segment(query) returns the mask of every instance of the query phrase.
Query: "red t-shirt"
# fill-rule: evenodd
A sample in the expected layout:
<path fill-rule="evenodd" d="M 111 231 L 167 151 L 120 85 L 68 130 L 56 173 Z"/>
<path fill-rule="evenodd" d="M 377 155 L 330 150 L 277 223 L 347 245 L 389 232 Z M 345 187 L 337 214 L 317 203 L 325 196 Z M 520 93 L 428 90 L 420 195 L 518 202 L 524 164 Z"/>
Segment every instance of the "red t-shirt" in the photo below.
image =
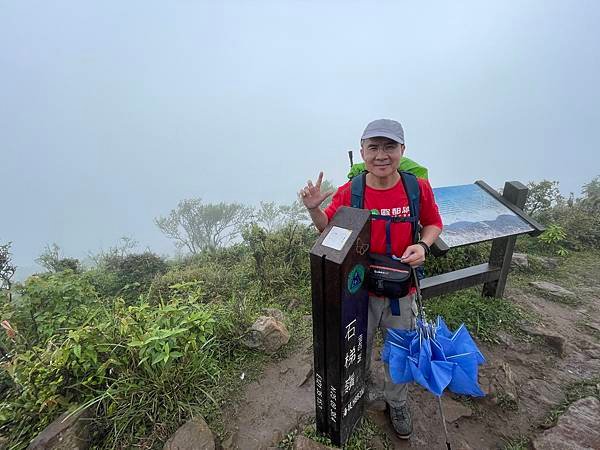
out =
<path fill-rule="evenodd" d="M 402 183 L 401 178 L 394 187 L 380 190 L 365 186 L 364 201 L 363 208 L 371 210 L 373 214 L 388 215 L 400 217 L 407 217 L 411 215 L 408 199 Z M 442 229 L 442 222 L 430 184 L 427 180 L 418 178 L 420 190 L 420 222 L 423 226 L 434 225 Z M 391 222 L 392 253 L 400 258 L 408 246 L 412 244 L 412 228 L 410 222 Z M 371 237 L 370 252 L 384 254 L 386 253 L 386 239 L 385 228 L 386 220 L 371 220 Z M 333 196 L 331 204 L 324 210 L 330 221 L 340 206 L 351 206 L 351 183 L 350 181 L 340 187 Z"/>

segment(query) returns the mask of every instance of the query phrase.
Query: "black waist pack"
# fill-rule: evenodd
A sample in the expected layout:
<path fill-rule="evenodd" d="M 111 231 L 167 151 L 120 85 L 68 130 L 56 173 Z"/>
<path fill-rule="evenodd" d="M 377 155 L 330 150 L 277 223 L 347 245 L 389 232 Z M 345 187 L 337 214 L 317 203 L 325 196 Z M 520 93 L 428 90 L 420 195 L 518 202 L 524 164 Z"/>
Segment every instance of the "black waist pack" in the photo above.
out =
<path fill-rule="evenodd" d="M 368 273 L 368 281 L 369 291 L 378 296 L 382 296 L 390 298 L 401 298 L 409 294 L 411 283 L 411 266 L 388 256 L 377 254 L 370 254 L 370 265 Z"/>

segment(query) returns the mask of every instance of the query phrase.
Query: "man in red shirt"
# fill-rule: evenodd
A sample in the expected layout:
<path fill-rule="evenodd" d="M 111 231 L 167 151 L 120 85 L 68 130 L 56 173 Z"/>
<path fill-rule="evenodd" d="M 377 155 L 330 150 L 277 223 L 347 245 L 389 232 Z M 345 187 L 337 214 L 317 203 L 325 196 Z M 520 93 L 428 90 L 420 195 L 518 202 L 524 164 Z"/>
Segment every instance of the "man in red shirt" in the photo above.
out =
<path fill-rule="evenodd" d="M 400 123 L 387 119 L 379 119 L 368 124 L 361 138 L 361 154 L 367 170 L 364 198 L 364 207 L 374 214 L 408 218 L 411 214 L 408 198 L 398 171 L 399 163 L 405 151 L 404 132 Z M 415 267 L 422 265 L 431 245 L 435 242 L 442 230 L 442 223 L 430 184 L 427 180 L 418 179 L 420 191 L 420 214 L 419 221 L 422 227 L 418 244 L 412 243 L 412 230 L 410 222 L 391 222 L 391 242 L 392 254 L 400 257 L 401 261 Z M 410 329 L 415 327 L 417 309 L 414 290 L 405 297 L 400 299 L 400 315 L 393 315 L 390 308 L 390 299 L 373 296 L 369 297 L 366 370 L 369 374 L 373 339 L 378 327 L 385 333 L 387 328 Z M 314 185 L 310 179 L 299 194 L 317 229 L 323 231 L 340 206 L 351 206 L 351 181 L 337 189 L 329 206 L 323 211 L 319 205 L 334 192 L 321 192 L 322 171 Z M 383 392 L 388 408 L 392 425 L 399 438 L 408 439 L 412 432 L 412 419 L 407 403 L 407 385 L 392 383 L 386 364 Z M 372 220 L 370 251 L 374 253 L 386 254 L 386 220 Z"/>

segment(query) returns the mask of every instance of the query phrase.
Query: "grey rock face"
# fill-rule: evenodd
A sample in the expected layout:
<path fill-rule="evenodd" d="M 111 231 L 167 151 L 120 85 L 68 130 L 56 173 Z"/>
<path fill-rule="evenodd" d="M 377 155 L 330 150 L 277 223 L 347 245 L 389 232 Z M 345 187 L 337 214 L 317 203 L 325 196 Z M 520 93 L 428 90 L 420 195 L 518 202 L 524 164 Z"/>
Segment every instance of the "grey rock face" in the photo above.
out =
<path fill-rule="evenodd" d="M 261 316 L 255 322 L 249 330 L 247 334 L 242 341 L 243 344 L 250 348 L 262 350 L 268 353 L 273 353 L 289 342 L 290 336 L 284 324 L 273 317 Z"/>
<path fill-rule="evenodd" d="M 264 308 L 263 311 L 266 316 L 272 317 L 276 319 L 276 320 L 280 322 L 284 322 L 285 318 L 284 313 L 280 310 L 276 308 Z"/>
<path fill-rule="evenodd" d="M 546 257 L 538 257 L 538 260 L 544 270 L 553 270 L 557 268 L 558 266 L 558 261 L 556 258 Z"/>
<path fill-rule="evenodd" d="M 541 328 L 533 327 L 525 325 L 520 327 L 522 331 L 530 335 L 535 337 L 539 337 L 543 339 L 546 345 L 555 350 L 561 358 L 565 357 L 567 352 L 567 346 L 566 341 L 564 337 L 557 334 Z"/>
<path fill-rule="evenodd" d="M 31 442 L 27 448 L 29 450 L 84 450 L 90 447 L 89 437 L 89 421 L 90 415 L 89 411 L 85 409 L 75 414 L 69 416 L 69 412 L 64 413 L 47 427 Z"/>
<path fill-rule="evenodd" d="M 533 447 L 536 450 L 560 450 L 564 449 L 577 450 L 588 450 L 600 448 L 600 429 L 597 424 L 600 423 L 600 401 L 594 397 L 587 397 L 572 404 L 564 414 L 559 418 L 556 426 L 544 432 L 541 436 L 534 440 Z"/>
<path fill-rule="evenodd" d="M 513 253 L 511 261 L 511 268 L 524 269 L 528 269 L 529 267 L 528 255 L 523 253 Z"/>
<path fill-rule="evenodd" d="M 201 416 L 197 416 L 187 422 L 178 429 L 164 445 L 163 450 L 215 450 L 214 436 L 205 421 Z"/>
<path fill-rule="evenodd" d="M 528 284 L 552 296 L 559 298 L 571 298 L 576 297 L 574 293 L 558 285 L 549 282 L 541 281 L 535 281 Z"/>

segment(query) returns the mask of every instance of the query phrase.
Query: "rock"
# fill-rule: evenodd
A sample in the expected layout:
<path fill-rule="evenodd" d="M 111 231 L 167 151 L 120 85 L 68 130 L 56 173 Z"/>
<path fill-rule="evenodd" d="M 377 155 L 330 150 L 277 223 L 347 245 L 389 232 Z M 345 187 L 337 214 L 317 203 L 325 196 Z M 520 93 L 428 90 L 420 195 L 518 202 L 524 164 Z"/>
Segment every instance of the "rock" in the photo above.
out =
<path fill-rule="evenodd" d="M 558 285 L 549 282 L 541 281 L 535 281 L 528 283 L 532 286 L 544 292 L 553 297 L 560 298 L 574 298 L 576 294 Z"/>
<path fill-rule="evenodd" d="M 594 397 L 588 397 L 581 399 L 569 406 L 566 412 L 559 418 L 556 426 L 546 431 L 532 442 L 535 450 L 560 450 L 564 449 L 577 450 L 600 449 L 600 429 L 598 426 L 600 419 L 600 401 Z"/>
<path fill-rule="evenodd" d="M 297 298 L 293 298 L 288 302 L 287 309 L 289 311 L 296 309 L 302 302 L 300 299 Z"/>
<path fill-rule="evenodd" d="M 178 429 L 164 445 L 163 450 L 215 450 L 214 436 L 205 421 L 201 416 L 196 416 L 188 421 Z"/>
<path fill-rule="evenodd" d="M 511 261 L 511 268 L 522 269 L 520 270 L 525 270 L 529 269 L 529 266 L 528 255 L 523 253 L 513 253 Z"/>
<path fill-rule="evenodd" d="M 489 384 L 489 390 L 488 388 L 492 403 L 498 405 L 507 402 L 507 401 L 512 403 L 517 404 L 518 394 L 516 384 L 514 380 L 510 366 L 506 361 L 500 366 L 498 367 Z"/>
<path fill-rule="evenodd" d="M 532 336 L 542 338 L 547 346 L 548 346 L 556 351 L 559 357 L 563 358 L 566 354 L 566 343 L 565 338 L 557 334 L 544 330 L 545 329 L 531 327 L 531 326 L 524 325 L 520 327 L 522 331 Z"/>
<path fill-rule="evenodd" d="M 549 408 L 554 405 L 559 404 L 563 397 L 562 392 L 554 385 L 545 380 L 539 379 L 531 379 L 522 386 L 522 390 L 525 395 L 535 401 L 535 402 L 539 407 L 543 406 Z"/>
<path fill-rule="evenodd" d="M 249 348 L 258 349 L 262 350 L 268 353 L 273 353 L 289 342 L 290 335 L 283 323 L 272 317 L 260 316 L 248 331 L 241 342 Z"/>
<path fill-rule="evenodd" d="M 297 387 L 299 387 L 303 386 L 306 382 L 312 378 L 313 373 L 313 369 L 312 364 L 308 363 L 305 364 L 299 368 L 300 376 L 301 374 L 300 381 Z"/>
<path fill-rule="evenodd" d="M 468 407 L 463 404 L 448 397 L 444 396 L 442 400 L 443 409 L 445 418 L 448 423 L 452 423 L 456 421 L 462 417 L 468 417 L 472 416 L 472 410 Z"/>
<path fill-rule="evenodd" d="M 326 446 L 310 439 L 307 437 L 300 435 L 295 438 L 293 449 L 296 450 L 326 450 L 333 449 L 333 447 Z"/>
<path fill-rule="evenodd" d="M 546 257 L 539 257 L 535 259 L 537 259 L 544 270 L 553 270 L 557 268 L 559 264 L 558 265 L 558 261 L 556 258 Z"/>
<path fill-rule="evenodd" d="M 598 333 L 600 336 L 600 323 L 595 322 L 591 322 L 587 321 L 589 322 L 584 322 L 583 325 L 587 328 L 593 333 Z"/>
<path fill-rule="evenodd" d="M 514 340 L 512 336 L 508 333 L 502 330 L 501 330 L 497 332 L 497 337 L 499 341 L 503 344 L 508 347 L 513 347 L 514 345 Z"/>
<path fill-rule="evenodd" d="M 267 316 L 272 317 L 278 321 L 280 322 L 284 322 L 285 318 L 284 313 L 280 310 L 276 308 L 264 308 L 263 311 L 266 317 Z"/>
<path fill-rule="evenodd" d="M 29 450 L 47 450 L 51 449 L 70 450 L 83 450 L 89 448 L 90 444 L 89 426 L 91 415 L 90 409 L 85 409 L 77 413 L 69 416 L 70 412 L 65 412 L 48 426 L 31 442 L 27 448 Z"/>

